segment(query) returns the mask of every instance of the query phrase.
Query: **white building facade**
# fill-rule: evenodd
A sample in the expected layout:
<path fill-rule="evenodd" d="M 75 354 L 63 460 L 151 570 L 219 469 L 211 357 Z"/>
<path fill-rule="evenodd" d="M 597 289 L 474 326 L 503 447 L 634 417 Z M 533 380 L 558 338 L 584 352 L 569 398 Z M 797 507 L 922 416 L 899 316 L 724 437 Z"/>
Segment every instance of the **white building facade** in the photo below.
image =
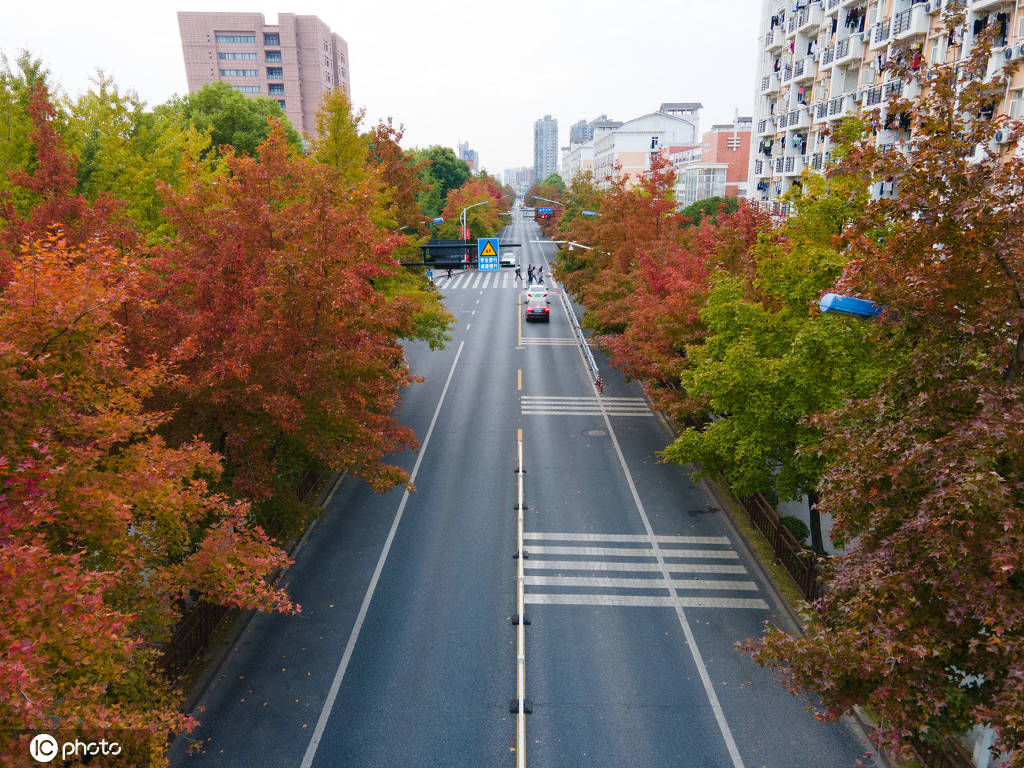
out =
<path fill-rule="evenodd" d="M 599 134 L 595 130 L 593 168 L 596 186 L 604 188 L 611 186 L 611 176 L 617 165 L 621 174 L 633 181 L 649 170 L 651 153 L 668 153 L 674 148 L 694 146 L 700 142 L 699 123 L 699 111 L 703 106 L 696 103 L 681 104 L 663 104 L 659 111 L 625 122 L 618 127 Z"/>

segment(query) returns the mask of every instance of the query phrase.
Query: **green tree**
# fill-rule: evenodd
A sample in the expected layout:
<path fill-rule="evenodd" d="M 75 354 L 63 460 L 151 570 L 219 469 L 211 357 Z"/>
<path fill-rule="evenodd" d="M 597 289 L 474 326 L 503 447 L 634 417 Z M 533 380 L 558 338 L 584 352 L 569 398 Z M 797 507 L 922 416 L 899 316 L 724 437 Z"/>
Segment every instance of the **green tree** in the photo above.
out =
<path fill-rule="evenodd" d="M 20 190 L 16 185 L 12 188 L 8 173 L 15 170 L 27 170 L 34 157 L 30 134 L 33 124 L 28 112 L 29 96 L 34 86 L 41 85 L 49 91 L 49 73 L 40 60 L 32 58 L 28 52 L 22 52 L 15 61 L 16 67 L 12 68 L 7 58 L 0 53 L 0 190 L 11 190 L 16 196 Z M 25 200 L 19 199 L 19 205 L 29 203 Z"/>
<path fill-rule="evenodd" d="M 174 189 L 180 188 L 184 164 L 191 158 L 197 158 L 209 148 L 208 136 L 182 121 L 172 108 L 162 107 L 147 112 L 133 92 L 122 93 L 113 81 L 99 72 L 92 88 L 69 105 L 64 137 L 71 152 L 78 157 L 77 172 L 79 192 L 92 201 L 103 192 L 122 200 L 137 228 L 153 235 L 164 226 L 163 201 L 157 187 L 158 180 Z"/>
<path fill-rule="evenodd" d="M 425 152 L 425 158 L 428 164 L 424 170 L 424 182 L 435 184 L 442 203 L 447 200 L 448 193 L 452 190 L 461 188 L 472 176 L 469 166 L 463 160 L 459 159 L 451 148 L 436 146 Z"/>
<path fill-rule="evenodd" d="M 276 100 L 264 97 L 250 98 L 235 90 L 225 82 L 213 82 L 173 103 L 181 112 L 182 118 L 200 132 L 208 131 L 213 148 L 230 145 L 237 154 L 252 155 L 270 133 L 269 123 L 270 119 L 279 120 L 285 125 L 288 143 L 297 150 L 303 149 L 300 136 L 291 126 L 284 112 Z"/>
<path fill-rule="evenodd" d="M 739 206 L 739 202 L 736 198 L 716 196 L 695 202 L 681 210 L 681 214 L 689 220 L 693 226 L 698 224 L 705 218 L 710 219 L 713 223 L 717 223 L 717 218 L 720 213 L 729 214 L 735 213 Z"/>
<path fill-rule="evenodd" d="M 879 331 L 871 325 L 823 315 L 814 307 L 821 294 L 833 288 L 847 260 L 833 242 L 862 211 L 867 199 L 867 177 L 862 174 L 821 176 L 809 173 L 804 176 L 804 195 L 793 199 L 797 211 L 779 230 L 763 232 L 750 257 L 749 266 L 716 275 L 701 316 L 709 332 L 701 344 L 686 349 L 690 364 L 682 373 L 682 386 L 693 396 L 705 398 L 715 418 L 702 426 L 688 428 L 664 451 L 665 458 L 682 463 L 701 461 L 705 468 L 722 472 L 736 493 L 775 492 L 781 500 L 793 500 L 806 493 L 811 500 L 812 548 L 823 553 L 816 489 L 826 458 L 815 449 L 821 442 L 820 430 L 807 422 L 807 417 L 842 405 L 846 398 L 871 393 L 881 374 L 878 346 L 870 341 Z"/>
<path fill-rule="evenodd" d="M 353 112 L 350 101 L 343 90 L 338 89 L 322 101 L 316 118 L 318 137 L 312 142 L 311 153 L 316 160 L 336 170 L 344 181 L 350 184 L 356 184 L 366 178 L 369 146 L 368 138 L 360 134 L 359 129 L 366 111 Z"/>

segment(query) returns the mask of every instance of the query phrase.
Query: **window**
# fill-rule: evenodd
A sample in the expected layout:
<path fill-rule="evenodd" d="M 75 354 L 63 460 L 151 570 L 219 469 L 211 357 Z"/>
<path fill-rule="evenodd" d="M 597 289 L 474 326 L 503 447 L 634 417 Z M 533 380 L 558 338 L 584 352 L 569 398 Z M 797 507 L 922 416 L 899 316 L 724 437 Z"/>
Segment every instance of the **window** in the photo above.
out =
<path fill-rule="evenodd" d="M 272 96 L 283 96 L 285 92 L 284 85 L 280 83 L 273 83 L 268 85 L 268 94 Z"/>
<path fill-rule="evenodd" d="M 268 79 L 283 79 L 283 68 L 279 67 L 267 67 L 266 71 Z"/>
<path fill-rule="evenodd" d="M 946 57 L 948 39 L 947 35 L 940 35 L 933 39 L 931 49 L 929 60 L 931 64 L 938 64 L 943 62 Z"/>
<path fill-rule="evenodd" d="M 260 86 L 256 85 L 252 86 L 236 85 L 231 87 L 237 91 L 244 93 L 260 93 Z"/>
<path fill-rule="evenodd" d="M 280 46 L 280 37 L 278 33 L 264 33 L 263 37 L 264 39 L 264 46 Z"/>
<path fill-rule="evenodd" d="M 278 63 L 282 62 L 282 56 L 280 51 L 266 51 L 265 56 L 266 62 L 271 63 Z"/>
<path fill-rule="evenodd" d="M 283 110 L 287 109 L 286 108 L 286 101 L 282 99 L 278 99 L 278 103 L 282 109 Z"/>
<path fill-rule="evenodd" d="M 1010 98 L 1008 110 L 1009 116 L 1015 119 L 1019 119 L 1024 116 L 1024 89 L 1014 89 L 1010 94 Z"/>
<path fill-rule="evenodd" d="M 235 53 L 231 52 L 218 52 L 218 59 L 223 60 L 256 60 L 258 54 L 254 53 L 245 53 L 239 52 Z"/>
<path fill-rule="evenodd" d="M 223 77 L 256 77 L 258 74 L 258 70 L 252 69 L 253 70 L 245 69 L 220 69 L 220 75 Z"/>
<path fill-rule="evenodd" d="M 216 34 L 216 43 L 257 43 L 256 35 L 242 35 L 220 34 Z"/>

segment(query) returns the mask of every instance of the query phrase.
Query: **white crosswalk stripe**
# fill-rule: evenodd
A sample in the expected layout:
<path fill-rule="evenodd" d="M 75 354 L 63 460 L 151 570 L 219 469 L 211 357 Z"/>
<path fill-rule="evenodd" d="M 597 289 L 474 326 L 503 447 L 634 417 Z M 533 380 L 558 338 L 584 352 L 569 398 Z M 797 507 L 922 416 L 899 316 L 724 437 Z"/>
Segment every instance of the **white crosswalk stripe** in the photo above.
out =
<path fill-rule="evenodd" d="M 726 537 L 704 537 L 657 535 L 528 532 L 524 535 L 527 558 L 524 562 L 527 589 L 525 600 L 528 605 L 544 605 L 769 609 L 766 600 L 748 594 L 761 591 L 742 564 L 721 562 L 740 559 Z M 728 592 L 748 593 L 746 597 L 728 596 Z M 704 578 L 701 574 L 714 574 L 714 578 Z"/>
<path fill-rule="evenodd" d="M 521 400 L 521 413 L 525 415 L 601 415 L 605 413 L 611 416 L 653 416 L 645 398 L 629 397 L 579 397 L 557 396 L 534 396 L 522 395 Z M 528 341 L 524 339 L 524 345 Z"/>
<path fill-rule="evenodd" d="M 532 337 L 523 337 L 523 345 L 540 346 L 577 346 L 578 342 L 573 338 Z"/>

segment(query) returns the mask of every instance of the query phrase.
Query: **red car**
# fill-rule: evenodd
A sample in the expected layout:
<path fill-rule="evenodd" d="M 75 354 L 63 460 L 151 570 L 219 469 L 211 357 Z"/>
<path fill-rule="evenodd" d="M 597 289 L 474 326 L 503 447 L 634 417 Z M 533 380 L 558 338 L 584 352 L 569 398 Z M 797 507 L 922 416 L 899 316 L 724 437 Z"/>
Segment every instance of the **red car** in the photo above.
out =
<path fill-rule="evenodd" d="M 528 321 L 538 320 L 539 321 L 549 322 L 550 318 L 550 309 L 545 299 L 532 299 L 527 302 L 525 313 L 525 319 Z"/>

